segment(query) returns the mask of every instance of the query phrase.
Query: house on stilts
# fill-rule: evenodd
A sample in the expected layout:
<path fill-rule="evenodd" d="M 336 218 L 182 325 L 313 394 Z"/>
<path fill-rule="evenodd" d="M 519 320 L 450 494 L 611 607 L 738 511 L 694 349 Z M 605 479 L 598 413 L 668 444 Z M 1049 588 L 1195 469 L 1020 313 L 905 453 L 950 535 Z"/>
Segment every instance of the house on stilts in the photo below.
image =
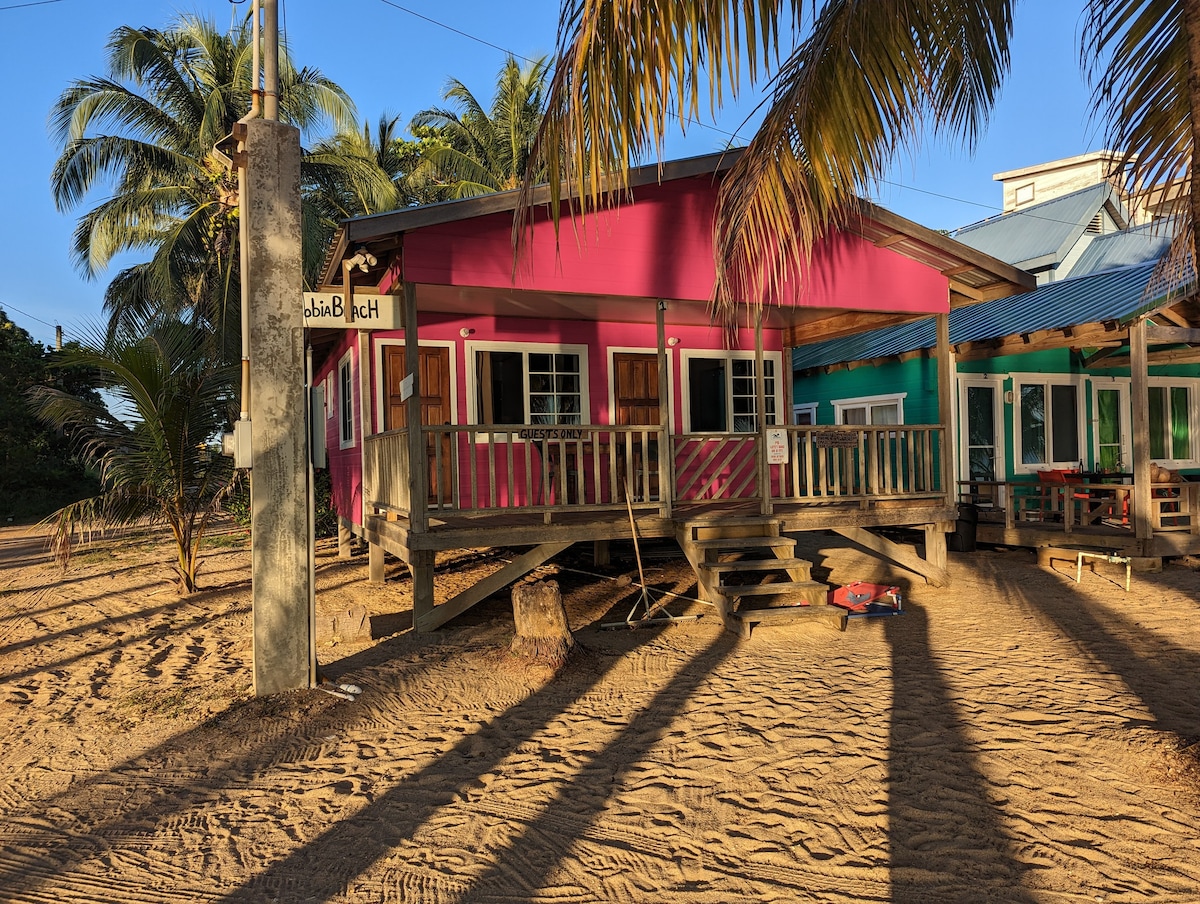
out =
<path fill-rule="evenodd" d="M 714 282 L 713 226 L 717 190 L 734 157 L 715 155 L 634 170 L 628 199 L 556 230 L 540 195 L 522 252 L 514 259 L 512 236 L 517 193 L 503 193 L 353 219 L 343 223 L 324 264 L 321 291 L 308 296 L 315 428 L 324 444 L 344 543 L 353 534 L 369 542 L 371 579 L 382 580 L 384 552 L 406 561 L 413 572 L 415 630 L 432 631 L 573 544 L 629 539 L 631 506 L 640 537 L 675 538 L 695 568 L 700 592 L 720 610 L 727 628 L 746 633 L 750 624 L 803 617 L 824 607 L 756 608 L 756 596 L 784 592 L 823 603 L 827 588 L 812 582 L 807 563 L 793 557 L 789 532 L 831 529 L 938 582 L 945 581 L 945 534 L 954 527 L 957 499 L 943 418 L 888 427 L 797 424 L 791 417 L 791 348 L 799 344 L 931 316 L 944 325 L 952 309 L 1031 290 L 1032 276 L 867 202 L 844 229 L 821 243 L 785 294 L 760 308 L 747 305 L 735 329 L 711 323 L 709 301 Z M 438 551 L 491 547 L 527 548 L 496 575 L 450 599 L 438 600 L 433 567 Z M 924 531 L 925 556 L 885 538 L 875 530 L 898 525 Z M 768 589 L 746 579 L 751 574 L 774 574 Z"/>

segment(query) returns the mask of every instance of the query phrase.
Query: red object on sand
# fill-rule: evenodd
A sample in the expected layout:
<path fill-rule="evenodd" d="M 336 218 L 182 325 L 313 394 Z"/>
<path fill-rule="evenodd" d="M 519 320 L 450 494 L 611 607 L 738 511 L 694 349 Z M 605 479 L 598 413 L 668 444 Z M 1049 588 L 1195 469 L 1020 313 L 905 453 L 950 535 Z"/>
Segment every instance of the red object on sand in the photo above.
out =
<path fill-rule="evenodd" d="M 855 581 L 847 585 L 830 591 L 828 597 L 828 603 L 853 612 L 868 612 L 873 608 L 877 610 L 888 609 L 900 611 L 902 603 L 899 587 Z"/>

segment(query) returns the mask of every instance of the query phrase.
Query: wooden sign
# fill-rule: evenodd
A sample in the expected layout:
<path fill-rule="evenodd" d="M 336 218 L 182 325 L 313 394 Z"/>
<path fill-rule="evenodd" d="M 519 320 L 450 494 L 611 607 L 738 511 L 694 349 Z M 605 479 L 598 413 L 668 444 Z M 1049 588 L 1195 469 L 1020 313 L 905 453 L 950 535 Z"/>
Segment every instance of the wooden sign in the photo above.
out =
<path fill-rule="evenodd" d="M 837 430 L 839 431 L 824 431 L 814 433 L 814 446 L 827 448 L 831 447 L 846 448 L 858 447 L 859 441 L 859 435 L 857 431 Z"/>
<path fill-rule="evenodd" d="M 789 460 L 790 448 L 787 431 L 783 429 L 774 429 L 770 428 L 766 430 L 767 456 L 768 464 L 773 465 L 786 464 Z"/>
<path fill-rule="evenodd" d="M 399 329 L 402 325 L 401 296 L 355 292 L 353 298 L 354 304 L 353 319 L 347 319 L 344 292 L 305 292 L 303 296 L 305 326 L 311 328 L 376 329 Z"/>

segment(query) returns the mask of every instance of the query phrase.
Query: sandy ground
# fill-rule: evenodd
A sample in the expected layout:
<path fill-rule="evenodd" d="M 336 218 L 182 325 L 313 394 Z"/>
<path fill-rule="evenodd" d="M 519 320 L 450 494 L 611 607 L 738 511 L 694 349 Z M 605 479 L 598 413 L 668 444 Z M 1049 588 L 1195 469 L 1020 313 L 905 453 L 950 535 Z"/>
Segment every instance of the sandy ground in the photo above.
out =
<path fill-rule="evenodd" d="M 208 590 L 181 601 L 170 588 L 166 545 L 138 535 L 97 544 L 63 573 L 47 561 L 35 536 L 0 530 L 0 900 L 7 902 L 703 902 L 1195 902 L 1200 900 L 1200 574 L 1184 566 L 1135 577 L 1128 595 L 1115 575 L 1039 568 L 1025 550 L 952 554 L 953 589 L 933 589 L 826 535 L 809 535 L 804 549 L 826 581 L 887 580 L 905 589 L 904 616 L 852 621 L 845 634 L 823 625 L 759 628 L 747 642 L 724 633 L 707 607 L 678 600 L 671 609 L 703 617 L 657 629 L 601 631 L 599 623 L 625 618 L 637 588 L 579 573 L 595 570 L 582 550 L 555 567 L 583 652 L 556 677 L 507 656 L 512 616 L 504 593 L 431 636 L 412 635 L 409 580 L 396 562 L 384 587 L 367 585 L 365 555 L 343 562 L 325 545 L 318 557 L 319 607 L 326 614 L 365 604 L 376 639 L 355 643 L 321 637 L 318 651 L 328 673 L 364 688 L 354 704 L 314 690 L 252 698 L 248 553 L 239 533 L 217 539 L 201 578 Z M 439 593 L 476 579 L 500 563 L 473 553 L 443 563 Z M 651 583 L 686 594 L 695 592 L 684 564 L 649 551 Z M 630 574 L 634 560 L 617 557 L 605 575 Z"/>

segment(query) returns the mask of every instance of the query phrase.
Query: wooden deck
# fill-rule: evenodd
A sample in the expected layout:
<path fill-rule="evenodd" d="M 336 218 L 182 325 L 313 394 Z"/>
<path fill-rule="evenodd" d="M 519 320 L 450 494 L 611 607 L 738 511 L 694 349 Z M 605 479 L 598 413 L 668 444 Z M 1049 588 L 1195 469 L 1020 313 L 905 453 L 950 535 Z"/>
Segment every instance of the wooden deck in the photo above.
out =
<path fill-rule="evenodd" d="M 686 549 L 702 533 L 713 539 L 831 530 L 940 584 L 946 582 L 945 534 L 953 530 L 957 507 L 943 474 L 945 430 L 940 424 L 836 427 L 790 426 L 773 429 L 770 447 L 765 433 L 671 435 L 664 427 L 507 425 L 506 429 L 445 425 L 368 436 L 364 451 L 364 524 L 342 524 L 370 542 L 372 580 L 382 580 L 384 552 L 408 562 L 414 577 L 414 611 L 417 630 L 432 630 L 573 544 L 639 538 L 674 539 Z M 438 551 L 495 547 L 529 547 L 486 583 L 435 607 L 432 581 Z M 907 527 L 925 531 L 924 557 L 873 532 L 883 527 Z M 731 630 L 738 630 L 740 602 L 721 592 L 718 581 L 709 589 Z M 698 556 L 692 564 L 700 570 L 713 564 Z M 734 597 L 755 595 L 741 589 Z"/>

